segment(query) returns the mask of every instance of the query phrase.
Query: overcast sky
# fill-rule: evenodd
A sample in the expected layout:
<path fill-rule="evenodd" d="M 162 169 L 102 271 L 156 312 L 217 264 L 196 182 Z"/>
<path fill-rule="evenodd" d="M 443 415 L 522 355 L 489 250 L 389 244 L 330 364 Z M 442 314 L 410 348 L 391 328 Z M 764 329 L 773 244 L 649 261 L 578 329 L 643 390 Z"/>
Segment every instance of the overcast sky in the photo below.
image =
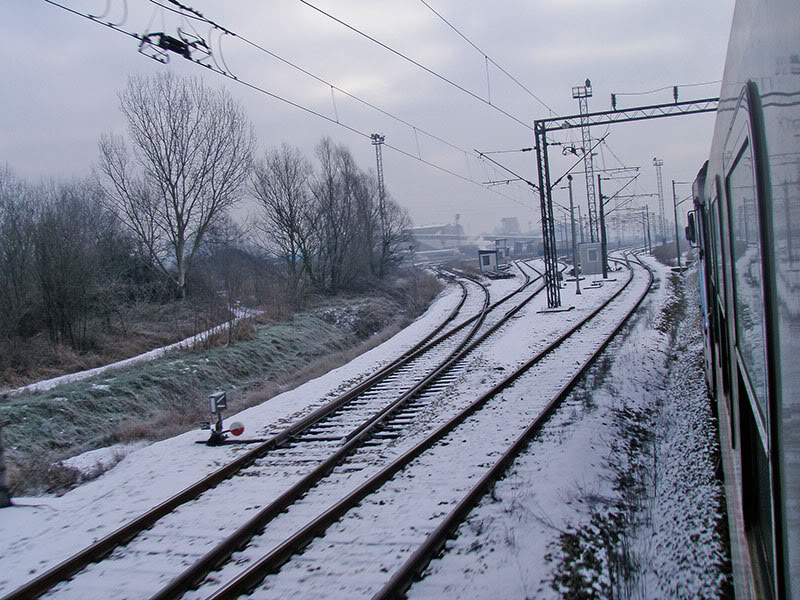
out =
<path fill-rule="evenodd" d="M 309 0 L 315 5 L 473 93 L 477 99 L 359 35 L 298 0 L 239 0 L 235 2 L 182 1 L 241 37 L 225 36 L 194 20 L 194 29 L 209 42 L 218 64 L 244 82 L 267 90 L 366 134 L 381 132 L 391 145 L 478 183 L 471 183 L 384 147 L 386 187 L 418 225 L 453 222 L 457 213 L 469 233 L 493 230 L 504 216 L 517 216 L 523 228 L 539 222 L 538 200 L 523 183 L 484 187 L 480 183 L 512 177 L 467 153 L 516 149 L 533 146 L 533 119 L 578 113 L 571 89 L 590 77 L 594 91 L 589 110 L 609 110 L 611 92 L 617 93 L 620 108 L 672 101 L 671 86 L 720 81 L 733 9 L 733 0 L 603 0 L 426 0 L 428 4 L 534 95 L 523 89 L 491 64 L 487 75 L 486 58 L 418 0 Z M 368 138 L 235 82 L 173 54 L 167 66 L 137 53 L 139 41 L 39 0 L 0 0 L 0 46 L 3 52 L 0 104 L 0 160 L 25 179 L 85 177 L 98 156 L 97 141 L 103 131 L 125 132 L 117 96 L 130 74 L 145 74 L 167 69 L 203 78 L 210 86 L 225 86 L 250 114 L 260 151 L 287 141 L 310 155 L 323 135 L 350 148 L 362 168 L 374 169 L 376 154 Z M 662 158 L 666 202 L 671 215 L 671 180 L 691 181 L 706 158 L 712 137 L 713 115 L 698 115 L 619 125 L 591 131 L 596 137 L 610 133 L 598 148 L 595 167 L 641 166 L 640 178 L 624 192 L 655 193 L 657 188 L 653 157 Z M 102 16 L 135 33 L 191 31 L 186 20 L 145 0 L 58 0 L 76 10 Z M 407 125 L 367 107 L 284 64 L 240 38 L 256 44 L 413 126 Z M 490 155 L 524 177 L 536 182 L 535 156 L 532 152 Z M 680 100 L 718 96 L 719 84 L 680 88 Z M 557 176 L 575 161 L 551 150 L 551 168 Z M 553 141 L 580 141 L 579 129 L 553 135 Z M 575 178 L 576 199 L 586 200 L 582 174 Z M 636 199 L 657 211 L 657 198 Z M 566 204 L 566 191 L 558 189 L 553 198 Z M 622 95 L 668 87 L 647 95 Z M 610 195 L 621 182 L 608 182 Z M 681 197 L 689 193 L 689 186 L 678 187 Z M 513 118 L 487 105 L 488 100 Z"/>

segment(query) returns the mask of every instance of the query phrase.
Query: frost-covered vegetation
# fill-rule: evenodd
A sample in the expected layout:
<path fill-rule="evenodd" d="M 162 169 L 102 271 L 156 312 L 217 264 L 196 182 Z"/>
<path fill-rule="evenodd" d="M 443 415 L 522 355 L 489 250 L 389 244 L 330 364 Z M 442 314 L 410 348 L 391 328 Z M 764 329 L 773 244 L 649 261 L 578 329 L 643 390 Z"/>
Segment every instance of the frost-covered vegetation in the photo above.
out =
<path fill-rule="evenodd" d="M 663 366 L 647 374 L 642 363 L 636 369 L 637 349 L 620 352 L 614 360 L 631 365 L 628 385 L 609 377 L 598 392 L 610 398 L 610 425 L 605 462 L 610 491 L 581 496 L 588 509 L 586 517 L 562 530 L 549 557 L 555 564 L 550 585 L 561 597 L 574 599 L 603 598 L 728 598 L 733 594 L 724 497 L 721 479 L 717 426 L 704 384 L 700 327 L 696 303 L 696 270 L 683 278 L 673 273 L 667 282 L 668 291 L 659 311 L 651 316 L 652 327 L 664 340 Z"/>
<path fill-rule="evenodd" d="M 132 77 L 120 95 L 120 108 L 127 123 L 127 135 L 102 134 L 92 177 L 70 181 L 24 181 L 8 166 L 0 166 L 0 381 L 0 391 L 48 377 L 113 362 L 186 337 L 232 319 L 240 306 L 261 309 L 266 315 L 280 319 L 313 306 L 317 297 L 373 289 L 395 275 L 408 252 L 407 233 L 410 219 L 387 192 L 380 194 L 375 175 L 357 165 L 349 150 L 327 138 L 320 141 L 313 161 L 286 144 L 268 150 L 258 159 L 252 129 L 242 108 L 224 91 L 207 88 L 201 81 L 163 72 L 150 77 Z M 247 199 L 256 209 L 244 222 L 233 220 L 234 211 Z"/>
<path fill-rule="evenodd" d="M 197 425 L 205 394 L 218 387 L 260 387 L 295 383 L 314 361 L 352 348 L 418 314 L 440 290 L 435 278 L 405 266 L 409 217 L 378 184 L 374 174 L 358 166 L 348 148 L 322 138 L 313 161 L 286 143 L 267 150 L 260 159 L 247 114 L 227 93 L 169 72 L 146 77 L 133 76 L 120 94 L 120 108 L 127 123 L 127 135 L 102 134 L 92 176 L 83 180 L 28 182 L 17 177 L 10 166 L 0 166 L 0 394 L 0 422 L 4 421 L 14 489 L 63 488 L 73 482 L 75 474 L 54 466 L 61 458 L 102 445 L 138 438 L 159 439 Z M 112 363 L 189 337 L 225 323 L 224 331 L 204 339 L 200 353 L 176 354 L 149 364 L 36 395 L 9 393 L 19 386 Z M 270 394 L 263 389 L 256 394 L 234 393 L 234 408 L 259 401 Z M 233 220 L 234 210 L 248 198 L 256 209 L 243 223 Z M 259 318 L 237 322 L 245 307 Z M 355 305 L 339 312 L 319 306 Z"/>
<path fill-rule="evenodd" d="M 211 392 L 221 388 L 228 392 L 229 410 L 236 411 L 257 404 L 289 388 L 347 362 L 360 353 L 383 341 L 432 300 L 439 288 L 434 278 L 417 273 L 402 281 L 395 281 L 394 294 L 362 296 L 352 301 L 323 306 L 298 314 L 286 321 L 268 324 L 251 324 L 250 338 L 212 348 L 178 352 L 132 368 L 111 371 L 88 380 L 57 387 L 47 392 L 13 396 L 0 404 L 0 420 L 11 423 L 4 429 L 12 489 L 15 493 L 64 490 L 86 478 L 78 470 L 59 464 L 63 459 L 88 450 L 136 440 L 159 440 L 196 427 L 208 418 L 206 397 Z"/>

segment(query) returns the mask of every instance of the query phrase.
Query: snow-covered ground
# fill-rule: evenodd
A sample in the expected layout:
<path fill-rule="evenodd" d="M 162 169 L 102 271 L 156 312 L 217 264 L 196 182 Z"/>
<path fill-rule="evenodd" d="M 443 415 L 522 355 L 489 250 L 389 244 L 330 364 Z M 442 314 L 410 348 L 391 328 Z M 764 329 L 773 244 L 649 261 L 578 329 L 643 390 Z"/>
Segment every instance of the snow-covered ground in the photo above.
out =
<path fill-rule="evenodd" d="M 115 467 L 98 478 L 59 497 L 14 498 L 14 506 L 0 511 L 0 565 L 0 594 L 8 592 L 163 501 L 237 456 L 243 450 L 232 446 L 211 448 L 194 442 L 207 439 L 208 432 L 194 431 L 132 451 L 129 447 L 116 447 L 93 452 L 88 458 L 75 458 L 74 463 L 90 471 L 103 462 L 113 462 L 122 454 L 127 454 Z M 248 436 L 256 436 L 286 425 L 332 398 L 403 353 L 433 329 L 450 313 L 461 297 L 461 289 L 455 285 L 447 288 L 425 314 L 390 340 L 347 364 L 261 405 L 225 419 L 227 423 L 235 419 L 245 424 Z M 498 298 L 519 286 L 519 280 L 502 280 L 491 284 L 492 295 Z"/>
<path fill-rule="evenodd" d="M 473 513 L 443 558 L 432 563 L 428 576 L 410 590 L 411 598 L 480 597 L 514 598 L 559 596 L 550 583 L 563 567 L 560 546 L 562 535 L 584 530 L 595 514 L 609 515 L 605 508 L 614 496 L 619 473 L 635 455 L 623 453 L 614 440 L 621 439 L 623 423 L 618 416 L 646 409 L 655 397 L 665 400 L 670 384 L 669 334 L 658 329 L 661 308 L 671 300 L 663 280 L 624 339 L 612 347 L 613 360 L 602 362 L 583 392 L 576 392 L 514 466 L 513 471 Z M 79 460 L 89 470 L 97 460 L 121 460 L 110 472 L 58 498 L 16 498 L 16 506 L 0 511 L 0 594 L 7 592 L 217 468 L 241 451 L 234 447 L 211 448 L 193 443 L 208 434 L 192 432 L 143 448 L 114 449 Z M 254 437 L 281 427 L 341 392 L 406 350 L 450 312 L 461 294 L 454 285 L 439 298 L 424 316 L 386 343 L 341 368 L 236 416 Z M 516 334 L 505 337 L 478 359 L 492 369 L 509 359 L 512 364 L 548 337 L 546 330 L 566 326 L 601 296 L 611 293 L 610 283 L 605 288 L 589 289 L 576 298 L 568 286 L 562 291 L 564 303 L 578 306 L 575 311 L 540 316 L 534 307 L 518 318 Z M 650 510 L 653 535 L 647 535 L 645 526 L 631 531 L 631 543 L 642 557 L 648 547 L 674 547 L 662 524 L 673 517 L 678 502 L 667 498 Z M 661 573 L 682 572 L 689 591 L 698 589 L 679 555 L 654 551 L 662 558 Z M 473 373 L 463 377 L 470 394 L 491 384 L 489 376 Z M 519 280 L 499 280 L 490 283 L 493 301 L 519 285 Z M 640 579 L 643 591 L 659 590 L 659 577 L 653 573 Z M 302 577 L 290 578 L 287 593 L 306 584 Z M 661 456 L 677 446 L 666 439 Z M 600 591 L 607 580 L 601 574 L 595 583 Z M 639 597 L 671 597 L 667 594 L 645 593 Z M 350 597 L 328 590 L 327 597 Z M 660 280 L 668 270 L 656 267 Z M 711 490 L 697 501 L 714 497 Z M 215 528 L 212 516 L 206 525 Z"/>
<path fill-rule="evenodd" d="M 670 344 L 669 326 L 661 310 L 675 303 L 675 290 L 666 283 L 671 271 L 651 261 L 658 283 L 621 340 L 613 342 L 584 385 L 573 394 L 495 488 L 471 514 L 441 558 L 432 562 L 424 578 L 411 588 L 408 598 L 548 598 L 575 597 L 660 599 L 727 597 L 731 585 L 728 551 L 718 529 L 724 518 L 721 486 L 714 473 L 716 442 L 702 376 L 702 347 L 697 314 L 696 276 L 688 285 L 686 316 L 679 325 L 676 344 Z"/>

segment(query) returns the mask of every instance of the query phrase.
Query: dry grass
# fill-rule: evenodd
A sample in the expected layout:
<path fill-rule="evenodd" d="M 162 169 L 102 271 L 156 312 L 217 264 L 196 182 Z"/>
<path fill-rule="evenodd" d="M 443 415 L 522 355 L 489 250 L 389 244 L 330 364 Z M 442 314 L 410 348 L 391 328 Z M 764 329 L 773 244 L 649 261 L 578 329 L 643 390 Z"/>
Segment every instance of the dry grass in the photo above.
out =
<path fill-rule="evenodd" d="M 13 493 L 63 492 L 103 472 L 99 470 L 89 476 L 59 464 L 61 460 L 87 450 L 140 440 L 158 441 L 196 428 L 208 419 L 206 397 L 210 390 L 228 388 L 228 415 L 258 404 L 340 366 L 389 339 L 437 294 L 441 287 L 433 276 L 415 276 L 396 283 L 392 296 L 359 297 L 356 304 L 333 298 L 332 313 L 345 316 L 345 323 L 330 324 L 313 315 L 319 311 L 292 316 L 278 310 L 260 315 L 258 320 L 266 326 L 249 320 L 217 335 L 194 353 L 179 353 L 124 371 L 115 371 L 110 378 L 80 383 L 28 398 L 13 398 L 0 405 L 0 417 L 7 413 L 10 421 L 9 483 Z M 24 432 L 34 426 L 40 434 L 33 439 Z"/>
<path fill-rule="evenodd" d="M 667 244 L 653 247 L 653 256 L 664 265 L 672 267 L 677 266 L 676 253 L 676 247 L 674 242 Z M 680 245 L 681 251 L 681 256 L 682 264 L 685 265 L 694 259 L 694 251 L 689 246 L 688 242 L 684 241 Z"/>
<path fill-rule="evenodd" d="M 29 456 L 23 463 L 10 462 L 8 466 L 8 475 L 9 489 L 12 495 L 50 493 L 73 488 L 82 481 L 82 473 L 77 469 L 60 464 L 56 456 L 50 453 L 37 453 Z"/>
<path fill-rule="evenodd" d="M 399 327 L 393 325 L 355 346 L 320 357 L 296 371 L 270 381 L 258 381 L 228 393 L 228 413 L 232 414 L 262 403 L 277 395 L 292 389 L 345 364 L 389 339 L 399 331 Z M 192 401 L 201 391 L 187 391 L 185 398 L 190 399 L 172 406 L 155 410 L 144 416 L 126 418 L 117 422 L 101 440 L 101 446 L 122 443 L 129 443 L 141 440 L 158 441 L 195 429 L 209 417 L 205 404 Z M 94 479 L 113 466 L 97 467 L 88 474 L 60 463 L 67 456 L 61 452 L 39 450 L 26 455 L 23 460 L 12 460 L 9 466 L 9 486 L 12 494 L 63 493 L 87 481 Z"/>
<path fill-rule="evenodd" d="M 79 352 L 65 345 L 51 343 L 44 333 L 25 339 L 0 340 L 0 388 L 14 388 L 69 373 L 79 372 L 135 356 L 153 349 L 183 340 L 199 332 L 198 325 L 209 321 L 202 315 L 198 315 L 189 303 L 174 302 L 169 304 L 138 303 L 128 307 L 103 322 L 91 323 L 88 329 L 93 332 L 89 351 Z"/>

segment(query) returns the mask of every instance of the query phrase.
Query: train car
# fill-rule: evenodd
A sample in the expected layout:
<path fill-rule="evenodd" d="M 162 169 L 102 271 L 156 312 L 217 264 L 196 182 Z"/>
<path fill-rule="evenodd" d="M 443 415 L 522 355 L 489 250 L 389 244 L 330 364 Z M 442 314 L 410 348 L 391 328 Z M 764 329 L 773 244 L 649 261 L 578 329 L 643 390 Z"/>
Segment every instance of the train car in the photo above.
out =
<path fill-rule="evenodd" d="M 796 0 L 737 0 L 709 160 L 699 172 L 693 188 L 695 210 L 686 232 L 699 248 L 702 269 L 701 294 L 706 350 L 707 384 L 716 401 L 724 463 L 736 593 L 739 598 L 800 598 L 800 3 Z"/>

